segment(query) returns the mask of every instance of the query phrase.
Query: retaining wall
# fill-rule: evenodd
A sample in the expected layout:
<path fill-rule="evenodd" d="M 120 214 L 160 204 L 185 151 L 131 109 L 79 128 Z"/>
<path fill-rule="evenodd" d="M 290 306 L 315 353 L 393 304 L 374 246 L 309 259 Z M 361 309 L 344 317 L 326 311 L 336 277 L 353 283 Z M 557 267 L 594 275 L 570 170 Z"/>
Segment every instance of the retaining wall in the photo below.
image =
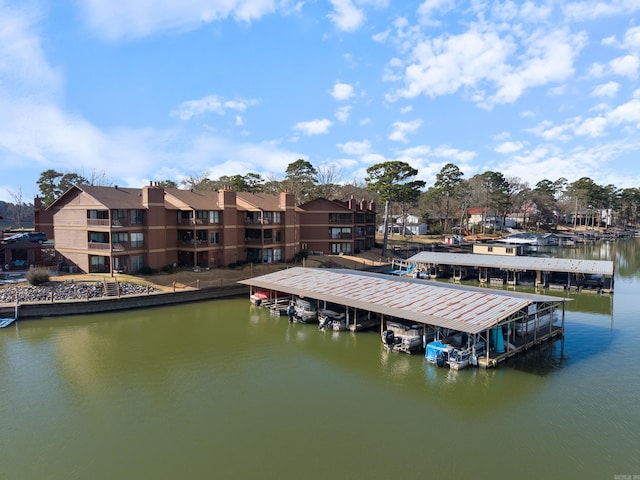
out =
<path fill-rule="evenodd" d="M 241 296 L 249 294 L 249 287 L 244 285 L 228 285 L 228 286 L 204 288 L 200 289 L 175 292 L 153 292 L 143 295 L 133 295 L 117 297 L 106 297 L 89 299 L 33 303 L 19 303 L 18 314 L 19 319 L 48 317 L 53 316 L 83 314 L 97 313 L 176 304 L 183 303 Z"/>

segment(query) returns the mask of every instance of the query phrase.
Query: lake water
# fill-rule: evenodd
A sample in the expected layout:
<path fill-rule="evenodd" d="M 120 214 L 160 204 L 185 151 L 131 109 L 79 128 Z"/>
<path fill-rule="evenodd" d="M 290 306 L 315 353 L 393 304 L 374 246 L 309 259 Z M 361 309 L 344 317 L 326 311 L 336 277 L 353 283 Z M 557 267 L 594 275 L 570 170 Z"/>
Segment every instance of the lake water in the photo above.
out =
<path fill-rule="evenodd" d="M 496 369 L 453 371 L 427 364 L 423 356 L 385 351 L 378 332 L 320 332 L 315 325 L 291 324 L 242 298 L 127 312 L 21 321 L 0 331 L 0 479 L 299 479 L 482 478 L 505 479 L 640 479 L 640 243 L 636 238 L 557 252 L 555 256 L 609 259 L 616 257 L 615 295 L 557 293 L 575 299 L 567 305 L 565 338 L 508 361 Z"/>

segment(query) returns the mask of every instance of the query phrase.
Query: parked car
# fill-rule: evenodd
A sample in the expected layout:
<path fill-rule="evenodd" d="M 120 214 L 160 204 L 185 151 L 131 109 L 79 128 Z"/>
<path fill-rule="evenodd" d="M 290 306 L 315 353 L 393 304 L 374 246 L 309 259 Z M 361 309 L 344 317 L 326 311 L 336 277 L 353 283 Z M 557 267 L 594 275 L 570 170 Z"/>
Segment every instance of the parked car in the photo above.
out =
<path fill-rule="evenodd" d="M 41 244 L 48 240 L 46 235 L 42 232 L 25 232 L 23 233 L 17 234 L 7 238 L 5 241 L 7 243 L 13 243 L 19 241 L 23 241 L 25 240 Z"/>

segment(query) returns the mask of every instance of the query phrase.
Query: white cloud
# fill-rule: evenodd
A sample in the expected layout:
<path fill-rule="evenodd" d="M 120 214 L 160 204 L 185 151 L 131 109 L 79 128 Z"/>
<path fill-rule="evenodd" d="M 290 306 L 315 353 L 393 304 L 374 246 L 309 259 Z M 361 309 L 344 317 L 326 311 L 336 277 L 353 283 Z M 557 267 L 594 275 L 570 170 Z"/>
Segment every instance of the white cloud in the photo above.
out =
<path fill-rule="evenodd" d="M 595 117 L 586 119 L 574 127 L 575 134 L 579 136 L 598 137 L 603 135 L 606 129 L 608 123 L 606 118 L 602 117 Z"/>
<path fill-rule="evenodd" d="M 607 117 L 613 124 L 617 125 L 623 123 L 634 123 L 638 127 L 640 127 L 640 99 L 635 98 L 630 101 L 617 107 L 609 113 Z"/>
<path fill-rule="evenodd" d="M 637 56 L 633 55 L 628 55 L 611 60 L 609 63 L 611 70 L 614 74 L 627 77 L 631 79 L 637 78 L 638 73 L 638 69 L 640 62 Z"/>
<path fill-rule="evenodd" d="M 88 30 L 109 41 L 114 41 L 124 38 L 136 38 L 164 32 L 182 32 L 199 28 L 204 24 L 231 18 L 244 22 L 254 21 L 277 10 L 275 0 L 228 0 L 224 1 L 198 0 L 190 0 L 186 2 L 170 0 L 145 0 L 125 1 L 103 0 L 78 0 L 78 4 L 87 23 Z"/>
<path fill-rule="evenodd" d="M 574 74 L 574 61 L 587 43 L 587 35 L 582 32 L 574 33 L 568 28 L 549 29 L 543 20 L 551 14 L 549 7 L 536 8 L 531 2 L 527 2 L 518 9 L 518 3 L 510 2 L 503 8 L 482 13 L 478 15 L 494 14 L 498 17 L 533 23 L 526 29 L 522 23 L 499 23 L 479 22 L 470 24 L 467 30 L 455 35 L 446 33 L 436 37 L 429 36 L 427 32 L 404 25 L 394 34 L 398 48 L 409 53 L 405 58 L 397 58 L 388 63 L 384 76 L 385 80 L 394 82 L 400 79 L 405 85 L 387 95 L 387 101 L 394 101 L 400 98 L 412 98 L 422 95 L 433 97 L 452 94 L 462 90 L 466 97 L 484 108 L 491 109 L 495 104 L 514 103 L 528 90 L 536 87 L 564 82 Z M 422 4 L 434 8 L 441 3 L 435 1 Z M 540 20 L 546 29 L 534 23 L 536 19 Z"/>
<path fill-rule="evenodd" d="M 355 31 L 363 25 L 366 19 L 363 11 L 355 6 L 351 0 L 329 0 L 335 11 L 327 15 L 339 30 L 347 32 Z"/>
<path fill-rule="evenodd" d="M 455 8 L 455 0 L 424 0 L 422 4 L 418 8 L 417 12 L 423 24 L 432 26 L 439 25 L 439 21 L 435 20 L 435 14 L 442 14 Z"/>
<path fill-rule="evenodd" d="M 327 119 L 313 119 L 315 120 L 300 122 L 293 126 L 293 130 L 300 131 L 303 135 L 309 136 L 328 133 L 329 129 L 332 125 L 331 121 Z"/>
<path fill-rule="evenodd" d="M 623 45 L 626 48 L 632 50 L 636 50 L 640 49 L 640 25 L 635 27 L 629 28 L 625 34 Z"/>
<path fill-rule="evenodd" d="M 584 0 L 582 1 L 573 1 L 562 4 L 564 13 L 568 20 L 582 21 L 598 19 L 617 15 L 630 13 L 638 9 L 638 4 L 637 0 L 615 0 L 611 1 L 591 0 Z"/>
<path fill-rule="evenodd" d="M 498 89 L 492 100 L 497 103 L 511 103 L 519 98 L 526 89 L 551 83 L 564 81 L 574 73 L 573 61 L 586 42 L 585 34 L 570 35 L 566 30 L 557 30 L 552 32 L 536 33 L 529 39 L 529 43 L 521 65 L 511 70 L 508 74 L 497 79 Z"/>
<path fill-rule="evenodd" d="M 461 35 L 446 35 L 436 38 L 419 41 L 412 51 L 408 66 L 404 70 L 404 87 L 389 98 L 393 100 L 395 96 L 399 97 L 412 98 L 422 94 L 432 97 L 454 93 L 462 87 L 475 87 L 482 79 L 491 79 L 496 82 L 500 75 L 504 74 L 506 59 L 515 48 L 511 40 L 500 38 L 496 32 L 479 30 L 476 26 Z"/>
<path fill-rule="evenodd" d="M 514 153 L 523 149 L 524 145 L 523 143 L 518 141 L 517 142 L 507 141 L 509 142 L 504 142 L 496 146 L 494 149 L 497 153 L 506 154 L 510 154 Z"/>
<path fill-rule="evenodd" d="M 210 112 L 224 115 L 227 110 L 231 110 L 243 112 L 250 106 L 256 105 L 258 101 L 254 99 L 240 99 L 226 100 L 215 95 L 209 95 L 197 100 L 186 101 L 180 104 L 177 109 L 172 112 L 170 116 L 179 118 L 182 120 L 188 120 L 194 116 L 198 115 L 202 115 Z"/>
<path fill-rule="evenodd" d="M 594 87 L 591 93 L 592 96 L 601 97 L 608 97 L 610 98 L 615 96 L 619 90 L 620 84 L 616 82 L 611 81 L 605 84 L 601 84 Z"/>
<path fill-rule="evenodd" d="M 361 156 L 369 153 L 371 149 L 371 143 L 367 140 L 363 140 L 365 141 L 357 142 L 353 141 L 342 144 L 338 144 L 338 146 L 343 153 L 350 155 L 354 155 Z"/>
<path fill-rule="evenodd" d="M 553 123 L 549 121 L 543 121 L 533 128 L 525 130 L 548 141 L 567 141 L 572 137 L 567 132 L 571 130 L 571 125 L 553 125 Z"/>
<path fill-rule="evenodd" d="M 8 7 L 0 2 L 0 68 L 0 102 L 3 96 L 8 99 L 19 97 L 28 97 L 41 102 L 55 101 L 59 95 L 63 84 L 63 79 L 60 73 L 48 63 L 36 30 L 37 13 L 27 8 Z"/>
<path fill-rule="evenodd" d="M 332 90 L 330 91 L 330 95 L 335 99 L 339 101 L 345 101 L 352 97 L 354 93 L 351 85 L 344 83 L 339 83 L 339 82 L 334 85 Z"/>
<path fill-rule="evenodd" d="M 342 123 L 346 123 L 350 115 L 350 112 L 352 108 L 351 106 L 343 106 L 339 108 L 338 108 L 335 114 L 336 119 Z"/>
<path fill-rule="evenodd" d="M 394 122 L 392 125 L 392 130 L 388 137 L 391 141 L 398 141 L 406 143 L 408 142 L 407 135 L 416 131 L 422 124 L 422 120 L 417 119 L 409 122 Z"/>
<path fill-rule="evenodd" d="M 473 159 L 476 155 L 476 153 L 471 151 L 464 151 L 451 147 L 447 145 L 443 145 L 436 147 L 433 151 L 433 155 L 436 157 L 448 159 L 461 162 L 467 162 Z"/>
<path fill-rule="evenodd" d="M 600 78 L 605 75 L 605 67 L 602 63 L 594 62 L 589 68 L 588 72 L 590 77 Z"/>
<path fill-rule="evenodd" d="M 389 30 L 385 30 L 385 31 L 377 33 L 371 37 L 373 41 L 380 43 L 385 43 L 389 37 L 391 33 L 391 31 Z"/>

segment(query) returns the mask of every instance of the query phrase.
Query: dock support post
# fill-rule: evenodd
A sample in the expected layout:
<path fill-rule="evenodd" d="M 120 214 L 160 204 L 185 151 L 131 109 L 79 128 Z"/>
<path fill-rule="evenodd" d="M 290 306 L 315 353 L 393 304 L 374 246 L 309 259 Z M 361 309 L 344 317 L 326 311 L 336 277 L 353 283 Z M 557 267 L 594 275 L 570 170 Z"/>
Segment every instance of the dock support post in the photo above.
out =
<path fill-rule="evenodd" d="M 489 330 L 487 327 L 486 334 L 487 343 L 486 354 L 486 368 L 488 368 L 490 363 L 490 352 L 491 346 Z"/>

